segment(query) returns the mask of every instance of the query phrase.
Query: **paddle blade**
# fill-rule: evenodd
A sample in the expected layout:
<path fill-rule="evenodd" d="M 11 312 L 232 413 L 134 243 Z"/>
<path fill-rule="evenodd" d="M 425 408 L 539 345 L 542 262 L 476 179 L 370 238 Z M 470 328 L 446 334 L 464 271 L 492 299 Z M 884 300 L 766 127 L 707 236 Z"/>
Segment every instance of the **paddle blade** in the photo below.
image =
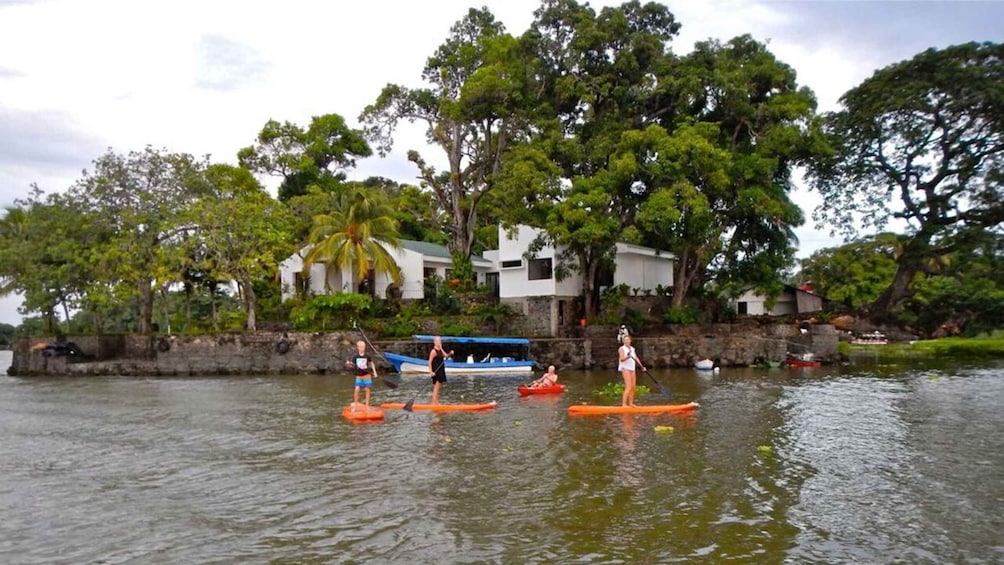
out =
<path fill-rule="evenodd" d="M 404 404 L 403 409 L 404 410 L 408 412 L 412 412 L 413 410 L 413 406 L 415 402 L 415 398 L 413 398 L 409 400 Z"/>
<path fill-rule="evenodd" d="M 671 397 L 671 393 L 670 389 L 661 383 L 652 376 L 646 368 L 643 371 L 657 386 L 663 396 L 667 398 Z"/>
<path fill-rule="evenodd" d="M 383 384 L 387 387 L 391 389 L 396 389 L 399 387 L 400 383 L 398 379 L 387 377 L 381 377 Z"/>

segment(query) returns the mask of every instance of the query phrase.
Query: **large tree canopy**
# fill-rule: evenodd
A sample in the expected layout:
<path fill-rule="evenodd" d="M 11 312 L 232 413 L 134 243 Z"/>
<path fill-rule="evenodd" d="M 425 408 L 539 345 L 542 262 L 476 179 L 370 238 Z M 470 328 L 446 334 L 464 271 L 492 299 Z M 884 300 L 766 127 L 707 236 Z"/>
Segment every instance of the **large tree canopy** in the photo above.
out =
<path fill-rule="evenodd" d="M 811 170 L 812 185 L 823 195 L 824 203 L 815 213 L 817 219 L 852 232 L 855 225 L 883 229 L 891 219 L 905 222 L 907 238 L 893 281 L 872 306 L 875 315 L 885 315 L 911 293 L 915 275 L 928 272 L 931 258 L 942 256 L 1004 222 L 1004 56 L 1004 45 L 970 43 L 940 50 L 930 49 L 908 60 L 883 68 L 841 98 L 843 109 L 827 116 L 827 132 L 836 151 L 832 158 L 819 161 Z"/>
<path fill-rule="evenodd" d="M 255 145 L 241 149 L 238 153 L 239 164 L 254 172 L 280 176 L 282 180 L 278 192 L 279 199 L 284 202 L 295 196 L 306 194 L 310 186 L 315 185 L 330 191 L 339 181 L 344 180 L 344 170 L 353 167 L 357 158 L 370 156 L 372 152 L 361 132 L 348 127 L 343 117 L 334 113 L 313 117 L 306 129 L 289 122 L 280 123 L 269 119 L 259 134 Z"/>
<path fill-rule="evenodd" d="M 494 176 L 512 138 L 514 125 L 520 114 L 523 87 L 517 43 L 486 8 L 472 10 L 451 28 L 449 37 L 427 61 L 422 77 L 430 86 L 422 88 L 410 88 L 394 84 L 387 85 L 374 103 L 366 108 L 360 118 L 381 153 L 386 154 L 392 147 L 392 135 L 400 121 L 419 122 L 426 126 L 426 141 L 444 151 L 448 168 L 444 171 L 439 170 L 416 150 L 409 151 L 408 158 L 417 166 L 423 187 L 432 191 L 439 206 L 450 215 L 451 250 L 456 258 L 468 263 L 473 246 L 480 201 L 495 187 Z"/>

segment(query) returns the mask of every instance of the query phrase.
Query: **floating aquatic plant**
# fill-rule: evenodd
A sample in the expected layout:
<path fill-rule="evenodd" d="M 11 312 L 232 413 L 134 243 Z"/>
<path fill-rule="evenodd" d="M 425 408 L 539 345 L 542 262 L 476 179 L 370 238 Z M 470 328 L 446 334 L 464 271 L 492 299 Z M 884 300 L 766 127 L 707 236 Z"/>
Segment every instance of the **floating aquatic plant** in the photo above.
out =
<path fill-rule="evenodd" d="M 655 432 L 665 434 L 672 433 L 674 430 L 673 426 L 662 425 L 658 425 L 654 427 Z"/>
<path fill-rule="evenodd" d="M 593 393 L 605 397 L 614 397 L 619 398 L 623 394 L 625 386 L 622 382 L 611 382 L 596 390 Z M 651 391 L 646 385 L 636 385 L 635 393 L 635 397 L 648 395 Z"/>

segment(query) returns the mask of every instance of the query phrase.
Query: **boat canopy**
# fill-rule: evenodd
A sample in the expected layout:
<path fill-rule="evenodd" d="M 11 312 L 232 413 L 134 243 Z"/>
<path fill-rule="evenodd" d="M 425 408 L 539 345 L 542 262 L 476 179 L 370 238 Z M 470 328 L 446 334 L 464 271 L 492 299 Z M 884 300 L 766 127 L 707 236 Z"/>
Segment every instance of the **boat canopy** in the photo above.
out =
<path fill-rule="evenodd" d="M 457 343 L 515 345 L 530 345 L 530 340 L 526 338 L 488 337 L 446 336 L 439 336 L 442 342 Z M 413 335 L 415 339 L 421 341 L 433 341 L 436 336 L 430 335 Z"/>

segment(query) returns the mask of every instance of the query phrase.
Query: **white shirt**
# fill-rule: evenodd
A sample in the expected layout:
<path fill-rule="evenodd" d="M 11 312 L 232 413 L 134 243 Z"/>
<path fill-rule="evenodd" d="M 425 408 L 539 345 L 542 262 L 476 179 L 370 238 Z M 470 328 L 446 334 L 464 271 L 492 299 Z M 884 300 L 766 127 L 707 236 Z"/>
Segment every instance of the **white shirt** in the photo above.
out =
<path fill-rule="evenodd" d="M 619 353 L 625 354 L 625 358 L 622 362 L 619 357 L 618 371 L 622 371 L 623 370 L 636 371 L 635 363 L 635 347 L 624 345 L 618 349 Z"/>

